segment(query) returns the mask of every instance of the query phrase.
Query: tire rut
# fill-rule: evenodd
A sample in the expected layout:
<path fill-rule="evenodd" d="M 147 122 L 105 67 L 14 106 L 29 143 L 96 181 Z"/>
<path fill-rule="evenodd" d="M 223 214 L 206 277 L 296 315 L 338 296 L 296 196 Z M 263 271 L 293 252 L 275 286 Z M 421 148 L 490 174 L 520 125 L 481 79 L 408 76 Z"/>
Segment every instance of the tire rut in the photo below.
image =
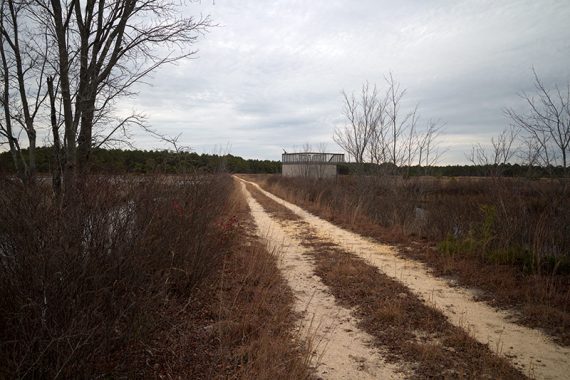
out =
<path fill-rule="evenodd" d="M 249 193 L 242 182 L 243 190 L 257 226 L 257 233 L 266 243 L 269 251 L 275 252 L 279 255 L 278 265 L 295 295 L 296 301 L 294 307 L 301 316 L 298 331 L 300 338 L 309 344 L 314 351 L 312 363 L 319 378 L 343 379 L 399 379 L 407 377 L 405 364 L 398 366 L 392 363 L 387 363 L 381 352 L 370 344 L 374 338 L 359 329 L 351 310 L 338 305 L 328 288 L 314 272 L 314 264 L 306 253 L 307 249 L 302 246 L 300 241 L 273 219 Z"/>

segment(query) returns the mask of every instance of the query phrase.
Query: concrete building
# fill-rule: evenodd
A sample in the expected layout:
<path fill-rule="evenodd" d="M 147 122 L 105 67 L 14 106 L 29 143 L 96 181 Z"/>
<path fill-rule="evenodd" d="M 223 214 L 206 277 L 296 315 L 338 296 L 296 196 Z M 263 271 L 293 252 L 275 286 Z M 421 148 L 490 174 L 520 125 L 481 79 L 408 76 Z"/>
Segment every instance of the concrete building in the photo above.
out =
<path fill-rule="evenodd" d="M 344 154 L 304 152 L 302 153 L 284 153 L 282 156 L 282 175 L 292 177 L 303 177 L 326 178 L 335 177 L 337 174 L 337 163 L 344 163 Z"/>

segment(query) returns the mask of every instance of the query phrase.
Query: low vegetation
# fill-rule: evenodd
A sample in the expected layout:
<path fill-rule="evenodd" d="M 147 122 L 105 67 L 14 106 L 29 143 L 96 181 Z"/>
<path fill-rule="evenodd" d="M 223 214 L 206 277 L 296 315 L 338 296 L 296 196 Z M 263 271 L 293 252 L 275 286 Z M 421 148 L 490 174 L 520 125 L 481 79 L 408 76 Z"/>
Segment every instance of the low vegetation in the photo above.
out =
<path fill-rule="evenodd" d="M 484 378 L 519 379 L 526 378 L 521 372 L 511 366 L 506 359 L 497 357 L 486 345 L 479 343 L 461 328 L 454 326 L 437 310 L 427 305 L 402 284 L 390 278 L 362 260 L 343 250 L 335 244 L 320 238 L 312 231 L 311 227 L 290 210 L 271 199 L 252 185 L 248 185 L 247 189 L 269 214 L 281 221 L 296 223 L 304 233 L 301 242 L 308 250 L 316 265 L 315 272 L 330 290 L 340 304 L 355 311 L 360 327 L 376 339 L 375 344 L 383 350 L 387 350 L 387 359 L 397 362 L 405 361 L 410 364 L 413 378 Z"/>
<path fill-rule="evenodd" d="M 406 180 L 399 177 L 340 177 L 335 180 L 316 180 L 275 176 L 251 176 L 268 190 L 342 226 L 389 243 L 401 245 L 400 253 L 422 260 L 440 274 L 457 278 L 462 284 L 478 287 L 486 291 L 482 297 L 498 306 L 514 307 L 521 311 L 520 321 L 534 327 L 542 327 L 566 345 L 570 344 L 570 244 L 569 183 L 564 180 L 548 180 L 534 181 L 502 178 L 454 179 L 419 178 Z"/>
<path fill-rule="evenodd" d="M 1 179 L 0 210 L 0 378 L 166 377 L 249 378 L 285 378 L 288 370 L 302 378 L 308 371 L 303 349 L 293 343 L 291 328 L 294 318 L 290 307 L 292 298 L 275 266 L 275 258 L 245 232 L 251 230 L 242 196 L 228 175 L 156 177 L 142 179 L 90 177 L 79 200 L 63 208 L 58 206 L 47 186 L 40 183 L 25 186 L 6 178 Z"/>
<path fill-rule="evenodd" d="M 323 242 L 314 235 L 308 235 L 304 243 L 311 251 L 317 267 L 316 273 L 330 289 L 340 304 L 348 308 L 355 308 L 362 329 L 377 339 L 377 344 L 382 348 L 387 348 L 389 352 L 388 358 L 397 361 L 402 358 L 412 366 L 414 378 L 479 378 L 524 379 L 524 375 L 513 367 L 507 360 L 494 354 L 488 346 L 478 342 L 462 328 L 454 326 L 437 310 L 427 305 L 399 282 L 390 278 L 362 260 L 327 242 Z"/>
<path fill-rule="evenodd" d="M 143 182 L 130 180 L 91 178 L 79 201 L 64 209 L 59 208 L 46 186 L 25 187 L 4 179 L 2 185 L 5 189 L 0 196 L 0 273 L 0 324 L 2 373 L 8 377 L 92 377 L 97 374 L 141 376 L 152 371 L 139 356 L 163 348 L 153 338 L 162 327 L 175 322 L 166 310 L 185 299 L 231 248 L 232 231 L 223 228 L 222 222 L 231 209 L 228 189 L 232 180 L 226 177 L 195 177 L 180 179 L 180 183 L 166 183 L 157 177 Z"/>

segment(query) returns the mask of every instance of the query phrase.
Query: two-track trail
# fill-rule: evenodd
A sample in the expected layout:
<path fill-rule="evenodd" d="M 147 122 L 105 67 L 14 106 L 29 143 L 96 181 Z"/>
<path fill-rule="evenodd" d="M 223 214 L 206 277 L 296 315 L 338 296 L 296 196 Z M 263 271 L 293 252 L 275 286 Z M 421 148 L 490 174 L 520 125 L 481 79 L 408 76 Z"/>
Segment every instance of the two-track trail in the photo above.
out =
<path fill-rule="evenodd" d="M 474 292 L 458 287 L 444 279 L 433 276 L 423 264 L 397 256 L 395 248 L 374 242 L 357 234 L 347 231 L 319 218 L 292 204 L 263 190 L 256 184 L 250 183 L 271 199 L 289 209 L 310 226 L 319 237 L 333 242 L 347 251 L 362 258 L 368 263 L 376 267 L 385 274 L 402 283 L 426 303 L 437 308 L 448 318 L 451 323 L 467 330 L 478 341 L 489 346 L 494 352 L 509 359 L 513 365 L 527 375 L 540 379 L 566 379 L 570 373 L 570 349 L 558 345 L 540 331 L 522 326 L 512 322 L 509 313 L 497 310 L 482 302 L 475 301 Z M 271 219 L 267 214 L 265 224 L 271 223 Z M 256 213 L 264 212 L 257 207 Z M 333 345 L 329 343 L 327 349 Z"/>
<path fill-rule="evenodd" d="M 265 240 L 270 251 L 279 252 L 279 266 L 296 297 L 295 310 L 301 315 L 299 334 L 303 340 L 309 341 L 315 353 L 312 364 L 316 369 L 316 374 L 323 378 L 342 379 L 398 379 L 404 376 L 396 366 L 385 362 L 381 353 L 368 344 L 373 338 L 358 328 L 350 310 L 338 306 L 327 288 L 314 273 L 314 265 L 305 254 L 306 249 L 302 246 L 300 241 L 287 233 L 281 224 L 274 220 L 246 190 L 242 184 L 247 200 L 258 229 L 258 235 Z"/>
<path fill-rule="evenodd" d="M 508 312 L 497 310 L 482 302 L 475 301 L 475 292 L 457 286 L 444 279 L 436 277 L 421 263 L 398 256 L 395 248 L 378 243 L 354 233 L 345 230 L 315 216 L 296 206 L 262 189 L 256 184 L 239 179 L 254 186 L 266 196 L 290 210 L 311 228 L 318 237 L 327 240 L 376 267 L 383 273 L 405 285 L 425 303 L 438 309 L 452 324 L 467 330 L 473 338 L 484 344 L 497 354 L 506 358 L 523 373 L 537 379 L 570 379 L 570 349 L 558 345 L 540 331 L 516 324 Z M 246 192 L 249 204 L 260 232 L 273 247 L 282 247 L 282 269 L 298 298 L 298 309 L 307 308 L 303 311 L 305 329 L 312 329 L 316 341 L 325 346 L 324 354 L 319 359 L 319 373 L 328 378 L 386 378 L 405 377 L 405 364 L 395 365 L 385 363 L 379 351 L 369 348 L 370 336 L 357 328 L 356 323 L 349 310 L 339 307 L 324 285 L 314 273 L 311 261 L 303 256 L 303 248 L 292 232 L 278 223 Z"/>

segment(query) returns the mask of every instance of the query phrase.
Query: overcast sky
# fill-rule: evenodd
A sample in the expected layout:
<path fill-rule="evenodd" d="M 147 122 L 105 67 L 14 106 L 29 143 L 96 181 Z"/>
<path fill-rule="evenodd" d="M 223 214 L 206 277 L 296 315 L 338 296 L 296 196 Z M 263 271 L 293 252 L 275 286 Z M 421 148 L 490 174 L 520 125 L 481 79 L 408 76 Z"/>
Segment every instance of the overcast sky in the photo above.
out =
<path fill-rule="evenodd" d="M 509 123 L 502 114 L 504 107 L 522 104 L 516 94 L 531 89 L 533 65 L 547 84 L 567 82 L 570 76 L 570 0 L 456 1 L 305 0 L 259 1 L 204 0 L 187 6 L 187 14 L 209 14 L 218 25 L 195 45 L 199 52 L 195 59 L 164 68 L 154 74 L 149 86 L 140 87 L 140 97 L 124 102 L 123 107 L 145 112 L 152 127 L 172 136 L 182 132 L 181 141 L 200 153 L 227 152 L 249 158 L 279 159 L 283 148 L 291 150 L 306 143 L 326 143 L 329 151 L 341 151 L 332 139 L 334 128 L 344 124 L 341 91 L 357 91 L 365 80 L 384 86 L 384 75 L 391 72 L 408 91 L 406 107 L 418 103 L 422 120 L 437 119 L 447 123 L 440 144 L 449 149 L 442 161 L 449 164 L 465 162 L 465 154 L 475 142 L 485 143 Z M 165 147 L 148 136 L 136 135 L 135 146 L 146 149 Z"/>

